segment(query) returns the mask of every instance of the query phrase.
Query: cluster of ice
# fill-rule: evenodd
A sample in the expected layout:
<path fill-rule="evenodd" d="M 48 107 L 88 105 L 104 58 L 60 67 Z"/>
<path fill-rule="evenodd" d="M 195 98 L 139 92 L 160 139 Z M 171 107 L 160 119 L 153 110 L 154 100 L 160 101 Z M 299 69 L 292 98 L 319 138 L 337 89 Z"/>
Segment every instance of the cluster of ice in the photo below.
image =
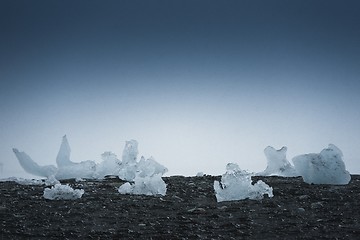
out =
<path fill-rule="evenodd" d="M 260 180 L 253 185 L 251 178 L 252 174 L 246 171 L 240 169 L 238 165 L 233 163 L 229 163 L 226 167 L 227 172 L 221 176 L 221 182 L 214 181 L 214 189 L 216 194 L 217 202 L 227 201 L 240 200 L 250 198 L 248 199 L 258 200 L 262 199 L 266 193 L 269 197 L 273 197 L 273 189 L 261 180 Z"/>
<path fill-rule="evenodd" d="M 75 189 L 75 190 L 68 185 L 56 184 L 53 187 L 44 189 L 43 197 L 47 199 L 54 200 L 72 200 L 81 198 L 84 193 L 84 190 L 82 189 Z"/>
<path fill-rule="evenodd" d="M 345 165 L 342 159 L 342 151 L 333 144 L 329 144 L 329 147 L 324 149 L 318 154 L 315 153 L 300 155 L 292 159 L 296 170 L 302 177 L 304 181 L 310 184 L 334 184 L 339 185 L 348 184 L 351 179 L 349 172 L 345 170 Z"/>
<path fill-rule="evenodd" d="M 70 159 L 70 153 L 71 151 L 66 136 L 64 136 L 56 159 L 57 167 L 53 165 L 40 166 L 29 156 L 25 152 L 21 152 L 14 148 L 13 150 L 20 164 L 26 172 L 37 176 L 44 177 L 50 179 L 54 178 L 59 180 L 63 179 L 74 178 L 93 178 L 94 173 L 96 168 L 96 163 L 93 161 L 85 161 L 78 163 L 72 162 Z"/>
<path fill-rule="evenodd" d="M 294 177 L 299 176 L 299 175 L 292 164 L 288 161 L 286 157 L 287 147 L 285 147 L 285 146 L 278 150 L 270 146 L 269 146 L 264 149 L 264 153 L 267 159 L 267 168 L 262 172 L 256 174 L 256 175 L 265 176 L 273 176 L 271 175 L 286 177 Z"/>
<path fill-rule="evenodd" d="M 119 178 L 124 180 L 134 182 L 132 183 L 128 182 L 120 186 L 118 190 L 122 194 L 130 194 L 153 195 L 166 195 L 166 183 L 163 181 L 162 176 L 166 171 L 167 173 L 167 168 L 155 161 L 152 157 L 146 160 L 142 156 L 139 162 L 137 161 L 138 149 L 138 143 L 134 140 L 130 140 L 132 141 L 127 141 L 123 153 L 123 159 L 119 173 Z"/>
<path fill-rule="evenodd" d="M 66 135 L 62 138 L 62 142 L 56 159 L 57 167 L 53 165 L 41 166 L 31 159 L 25 152 L 21 152 L 16 149 L 13 150 L 23 169 L 29 173 L 42 177 L 59 179 L 58 180 L 74 178 L 101 179 L 108 175 L 116 175 L 120 178 L 127 181 L 133 181 L 138 173 L 141 177 L 163 174 L 168 170 L 165 167 L 157 162 L 152 158 L 146 160 L 142 157 L 140 161 L 137 161 L 138 149 L 138 144 L 136 140 L 127 141 L 123 150 L 122 161 L 118 159 L 114 153 L 110 152 L 104 152 L 101 156 L 103 161 L 101 163 L 97 164 L 93 161 L 88 160 L 77 163 L 70 160 L 70 156 L 71 150 Z"/>

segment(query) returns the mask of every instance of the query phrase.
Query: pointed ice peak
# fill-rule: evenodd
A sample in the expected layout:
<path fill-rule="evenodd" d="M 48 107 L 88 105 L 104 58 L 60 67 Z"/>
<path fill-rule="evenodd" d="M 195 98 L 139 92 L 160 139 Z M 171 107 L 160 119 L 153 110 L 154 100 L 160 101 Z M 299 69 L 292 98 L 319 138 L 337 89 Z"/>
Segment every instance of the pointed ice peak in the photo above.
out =
<path fill-rule="evenodd" d="M 58 167 L 59 167 L 67 166 L 72 164 L 74 163 L 70 160 L 70 156 L 71 150 L 66 135 L 64 135 L 62 139 L 62 142 L 57 156 L 56 160 Z"/>

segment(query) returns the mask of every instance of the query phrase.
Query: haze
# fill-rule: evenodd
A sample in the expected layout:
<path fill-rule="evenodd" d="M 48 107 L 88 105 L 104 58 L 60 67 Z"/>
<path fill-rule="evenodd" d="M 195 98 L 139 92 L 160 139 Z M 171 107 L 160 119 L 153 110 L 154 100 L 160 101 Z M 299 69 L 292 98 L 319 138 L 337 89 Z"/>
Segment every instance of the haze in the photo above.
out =
<path fill-rule="evenodd" d="M 36 1 L 2 0 L 0 6 L 0 160 L 3 164 L 2 176 L 27 176 L 18 163 L 12 151 L 13 146 L 25 152 L 40 164 L 54 164 L 62 136 L 67 134 L 72 151 L 72 161 L 93 160 L 100 161 L 100 155 L 105 151 L 114 151 L 120 158 L 126 140 L 135 139 L 139 142 L 140 155 L 152 156 L 169 169 L 168 175 L 194 175 L 200 171 L 210 174 L 223 174 L 227 162 L 234 162 L 244 169 L 257 172 L 266 169 L 266 159 L 262 150 L 269 145 L 278 148 L 288 146 L 288 159 L 300 154 L 319 152 L 331 142 L 343 151 L 345 164 L 351 173 L 360 173 L 359 159 L 360 153 L 360 5 L 357 1 L 230 1 L 195 0 L 169 1 L 88 1 Z"/>

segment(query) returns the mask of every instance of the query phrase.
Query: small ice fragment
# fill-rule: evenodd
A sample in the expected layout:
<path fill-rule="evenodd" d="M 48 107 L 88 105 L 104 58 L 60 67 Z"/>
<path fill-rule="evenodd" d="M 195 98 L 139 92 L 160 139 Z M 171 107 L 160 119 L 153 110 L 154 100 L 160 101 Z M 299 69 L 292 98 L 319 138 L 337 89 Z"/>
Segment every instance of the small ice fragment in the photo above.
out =
<path fill-rule="evenodd" d="M 156 175 L 143 177 L 139 176 L 136 176 L 133 184 L 128 183 L 128 182 L 120 186 L 118 190 L 120 194 L 125 194 L 146 195 L 155 195 L 153 196 L 160 195 L 165 196 L 166 194 L 166 184 L 161 177 L 161 173 Z"/>
<path fill-rule="evenodd" d="M 82 189 L 75 189 L 75 190 L 68 185 L 66 185 L 56 184 L 56 185 L 50 188 L 46 188 L 45 187 L 43 196 L 45 199 L 56 200 L 72 200 L 81 198 L 84 193 L 84 190 Z"/>

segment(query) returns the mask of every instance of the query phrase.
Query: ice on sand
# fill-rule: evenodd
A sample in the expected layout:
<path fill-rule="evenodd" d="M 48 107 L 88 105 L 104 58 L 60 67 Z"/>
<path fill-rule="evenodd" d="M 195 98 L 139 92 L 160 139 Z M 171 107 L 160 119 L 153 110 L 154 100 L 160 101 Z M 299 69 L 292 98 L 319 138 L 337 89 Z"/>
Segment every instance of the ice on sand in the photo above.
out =
<path fill-rule="evenodd" d="M 168 171 L 168 169 L 159 163 L 152 157 L 146 160 L 142 156 L 139 162 L 137 161 L 138 149 L 138 144 L 136 140 L 126 141 L 125 147 L 123 151 L 122 160 L 120 168 L 118 175 L 120 179 L 128 181 L 133 181 L 136 176 L 145 177 L 149 176 L 150 177 L 156 175 L 162 175 Z"/>
<path fill-rule="evenodd" d="M 273 176 L 292 177 L 299 176 L 294 167 L 287 159 L 286 157 L 287 147 L 285 147 L 285 146 L 278 150 L 270 146 L 269 146 L 264 149 L 264 153 L 267 159 L 267 165 L 266 169 L 262 172 L 256 174 L 256 175 L 263 176 Z"/>
<path fill-rule="evenodd" d="M 167 168 L 160 164 L 152 157 L 146 160 L 142 156 L 139 162 L 137 162 L 138 148 L 138 144 L 136 140 L 132 140 L 126 142 L 122 157 L 122 161 L 121 166 L 119 173 L 119 178 L 124 180 L 134 182 L 132 183 L 128 182 L 120 186 L 118 190 L 121 194 L 153 195 L 166 195 L 166 184 L 161 177 L 166 171 L 167 173 Z"/>
<path fill-rule="evenodd" d="M 250 198 L 248 199 L 259 200 L 263 198 L 266 193 L 269 197 L 273 197 L 273 189 L 261 180 L 253 185 L 251 178 L 252 174 L 246 171 L 240 169 L 238 165 L 233 163 L 229 163 L 226 167 L 227 172 L 221 176 L 221 182 L 217 181 L 214 181 L 214 188 L 216 196 L 218 202 L 227 201 L 240 200 Z"/>
<path fill-rule="evenodd" d="M 98 164 L 90 160 L 77 163 L 70 160 L 71 150 L 66 135 L 62 138 L 62 142 L 56 159 L 57 167 L 52 165 L 44 166 L 40 166 L 34 161 L 25 152 L 20 152 L 16 149 L 13 150 L 23 169 L 29 173 L 50 179 L 55 178 L 59 180 L 65 179 L 76 178 L 102 179 L 107 175 L 118 175 L 122 180 L 133 181 L 138 173 L 140 177 L 151 176 L 158 174 L 163 174 L 168 170 L 165 167 L 157 162 L 152 157 L 146 160 L 142 157 L 140 161 L 137 161 L 138 149 L 138 144 L 136 140 L 131 140 L 126 142 L 122 157 L 122 161 L 118 159 L 114 153 L 110 152 L 104 152 L 101 156 L 103 161 Z"/>
<path fill-rule="evenodd" d="M 306 154 L 297 156 L 292 159 L 296 170 L 302 177 L 305 182 L 311 184 L 330 184 L 341 185 L 348 184 L 351 179 L 351 177 L 348 171 L 346 171 L 345 164 L 342 159 L 343 155 L 342 151 L 339 148 L 332 144 L 329 144 L 329 147 L 322 150 L 319 154 L 315 153 Z"/>
<path fill-rule="evenodd" d="M 45 188 L 44 190 L 43 197 L 47 199 L 54 200 L 72 200 L 76 199 L 81 198 L 84 193 L 84 190 L 82 189 L 74 189 L 72 188 L 68 185 L 56 184 L 56 185 L 50 188 Z"/>
<path fill-rule="evenodd" d="M 165 196 L 167 191 L 166 184 L 161 177 L 161 174 L 157 174 L 157 175 L 141 177 L 140 175 L 137 175 L 134 180 L 134 183 L 130 183 L 128 182 L 120 186 L 118 190 L 120 194 L 126 194 L 147 195 L 160 195 Z"/>

